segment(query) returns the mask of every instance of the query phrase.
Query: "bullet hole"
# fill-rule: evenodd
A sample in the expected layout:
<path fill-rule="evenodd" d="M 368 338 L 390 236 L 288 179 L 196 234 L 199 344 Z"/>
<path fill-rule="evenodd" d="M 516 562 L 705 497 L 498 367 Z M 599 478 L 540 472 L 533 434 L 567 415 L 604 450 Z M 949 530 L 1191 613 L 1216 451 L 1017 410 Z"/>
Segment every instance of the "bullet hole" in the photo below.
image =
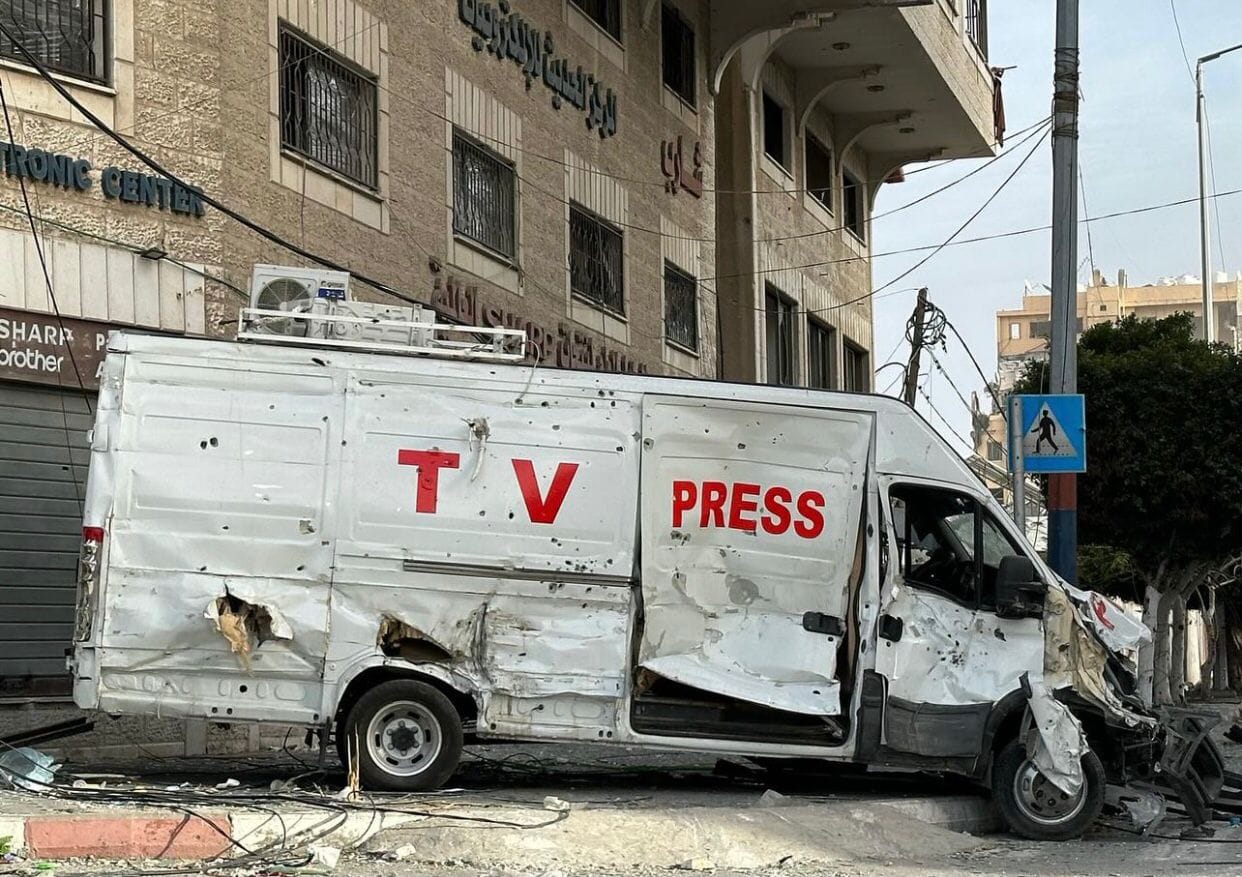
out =
<path fill-rule="evenodd" d="M 313 363 L 322 367 L 326 367 L 327 364 L 326 361 L 321 358 L 317 357 L 312 357 L 311 360 Z"/>
<path fill-rule="evenodd" d="M 479 516 L 481 517 L 485 517 L 486 515 L 486 511 L 484 510 L 480 510 L 479 512 Z"/>
<path fill-rule="evenodd" d="M 321 418 L 322 422 L 328 423 L 329 419 L 330 418 L 326 415 L 325 415 Z"/>
<path fill-rule="evenodd" d="M 555 424 L 551 428 L 555 431 L 559 431 L 561 428 L 559 424 Z"/>
<path fill-rule="evenodd" d="M 549 405 L 548 401 L 544 400 L 546 401 L 541 402 L 541 407 L 547 408 Z"/>
<path fill-rule="evenodd" d="M 994 634 L 997 639 L 1001 641 L 1007 641 L 1006 636 L 1002 630 L 998 628 L 994 629 Z"/>
<path fill-rule="evenodd" d="M 226 531 L 230 529 L 228 525 L 222 525 L 222 530 L 224 530 Z"/>
<path fill-rule="evenodd" d="M 204 566 L 200 566 L 198 571 L 201 572 L 205 572 L 207 569 L 207 565 L 202 565 Z"/>
<path fill-rule="evenodd" d="M 616 448 L 617 452 L 624 452 L 624 447 L 622 446 L 617 446 Z"/>
<path fill-rule="evenodd" d="M 590 404 L 590 406 L 593 410 L 596 406 L 594 401 L 593 400 Z"/>
<path fill-rule="evenodd" d="M 611 407 L 614 408 L 616 407 L 616 402 L 614 399 L 610 404 Z"/>
<path fill-rule="evenodd" d="M 248 686 L 244 684 L 243 684 L 239 686 L 239 692 L 242 693 L 246 693 L 248 690 Z"/>
<path fill-rule="evenodd" d="M 606 395 L 605 390 L 601 389 L 597 392 L 600 397 L 604 397 Z"/>
<path fill-rule="evenodd" d="M 300 572 L 305 570 L 305 565 L 297 565 L 296 570 Z"/>
<path fill-rule="evenodd" d="M 515 513 L 511 511 L 511 512 L 508 513 L 508 519 L 512 521 L 515 517 Z"/>
<path fill-rule="evenodd" d="M 737 447 L 739 450 L 743 450 L 747 448 L 745 443 L 738 443 Z"/>
<path fill-rule="evenodd" d="M 276 406 L 273 404 L 269 404 L 269 410 L 274 410 Z M 244 691 L 244 686 L 243 689 Z"/>

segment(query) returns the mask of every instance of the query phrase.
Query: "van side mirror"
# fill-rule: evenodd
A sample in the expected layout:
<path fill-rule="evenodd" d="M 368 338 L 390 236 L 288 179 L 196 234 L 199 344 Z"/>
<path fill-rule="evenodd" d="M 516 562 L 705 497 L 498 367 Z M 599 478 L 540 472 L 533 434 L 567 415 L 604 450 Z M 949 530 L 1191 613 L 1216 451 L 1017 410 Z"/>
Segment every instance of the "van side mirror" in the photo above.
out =
<path fill-rule="evenodd" d="M 1011 555 L 1001 558 L 997 574 L 996 587 L 997 614 L 1001 617 L 1013 619 L 1042 617 L 1044 599 L 1048 586 L 1038 578 L 1033 562 L 1027 557 Z"/>

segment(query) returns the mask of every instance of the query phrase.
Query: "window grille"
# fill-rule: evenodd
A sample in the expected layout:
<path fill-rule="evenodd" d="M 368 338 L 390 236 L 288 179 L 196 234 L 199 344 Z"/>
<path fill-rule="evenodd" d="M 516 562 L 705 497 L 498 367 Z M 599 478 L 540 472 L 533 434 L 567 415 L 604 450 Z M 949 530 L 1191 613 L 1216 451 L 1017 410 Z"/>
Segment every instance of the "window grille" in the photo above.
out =
<path fill-rule="evenodd" d="M 454 232 L 476 242 L 511 261 L 516 255 L 516 182 L 514 167 L 502 158 L 455 131 L 453 140 Z"/>
<path fill-rule="evenodd" d="M 0 0 L 0 19 L 20 43 L 46 67 L 56 72 L 96 82 L 106 82 L 107 0 Z M 24 64 L 30 64 L 29 59 L 13 41 L 0 33 L 0 55 Z"/>

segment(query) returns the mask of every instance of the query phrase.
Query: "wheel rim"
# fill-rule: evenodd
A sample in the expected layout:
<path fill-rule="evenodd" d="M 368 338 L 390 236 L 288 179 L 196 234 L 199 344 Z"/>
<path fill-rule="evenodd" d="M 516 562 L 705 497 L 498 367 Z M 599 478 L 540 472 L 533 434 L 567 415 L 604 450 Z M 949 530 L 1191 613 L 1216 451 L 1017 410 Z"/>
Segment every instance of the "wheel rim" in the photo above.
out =
<path fill-rule="evenodd" d="M 1022 763 L 1014 778 L 1014 798 L 1017 806 L 1024 816 L 1037 823 L 1050 826 L 1061 825 L 1075 818 L 1086 807 L 1087 789 L 1085 782 L 1076 795 L 1069 795 L 1048 780 L 1030 759 Z"/>
<path fill-rule="evenodd" d="M 444 745 L 440 725 L 434 715 L 422 704 L 411 701 L 399 701 L 388 705 L 372 718 L 367 728 L 366 738 L 369 754 L 378 768 L 393 776 L 408 777 L 417 775 L 428 769 L 435 761 Z"/>

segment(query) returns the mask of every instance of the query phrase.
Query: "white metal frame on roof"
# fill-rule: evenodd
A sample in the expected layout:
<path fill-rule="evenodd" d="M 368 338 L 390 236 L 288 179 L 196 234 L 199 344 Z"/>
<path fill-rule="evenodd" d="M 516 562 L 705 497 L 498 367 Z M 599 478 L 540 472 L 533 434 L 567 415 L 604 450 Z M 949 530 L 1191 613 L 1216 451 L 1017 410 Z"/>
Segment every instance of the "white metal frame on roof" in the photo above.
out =
<path fill-rule="evenodd" d="M 480 361 L 519 363 L 526 358 L 527 336 L 523 330 L 497 327 L 463 326 L 432 322 L 386 319 L 242 307 L 239 313 L 237 340 L 276 345 L 334 348 L 359 351 Z M 421 334 L 425 339 L 424 343 L 410 344 L 379 340 L 303 337 L 265 331 L 261 328 L 266 321 L 278 319 L 303 323 L 309 328 L 313 325 L 375 327 L 408 331 L 411 337 Z"/>

